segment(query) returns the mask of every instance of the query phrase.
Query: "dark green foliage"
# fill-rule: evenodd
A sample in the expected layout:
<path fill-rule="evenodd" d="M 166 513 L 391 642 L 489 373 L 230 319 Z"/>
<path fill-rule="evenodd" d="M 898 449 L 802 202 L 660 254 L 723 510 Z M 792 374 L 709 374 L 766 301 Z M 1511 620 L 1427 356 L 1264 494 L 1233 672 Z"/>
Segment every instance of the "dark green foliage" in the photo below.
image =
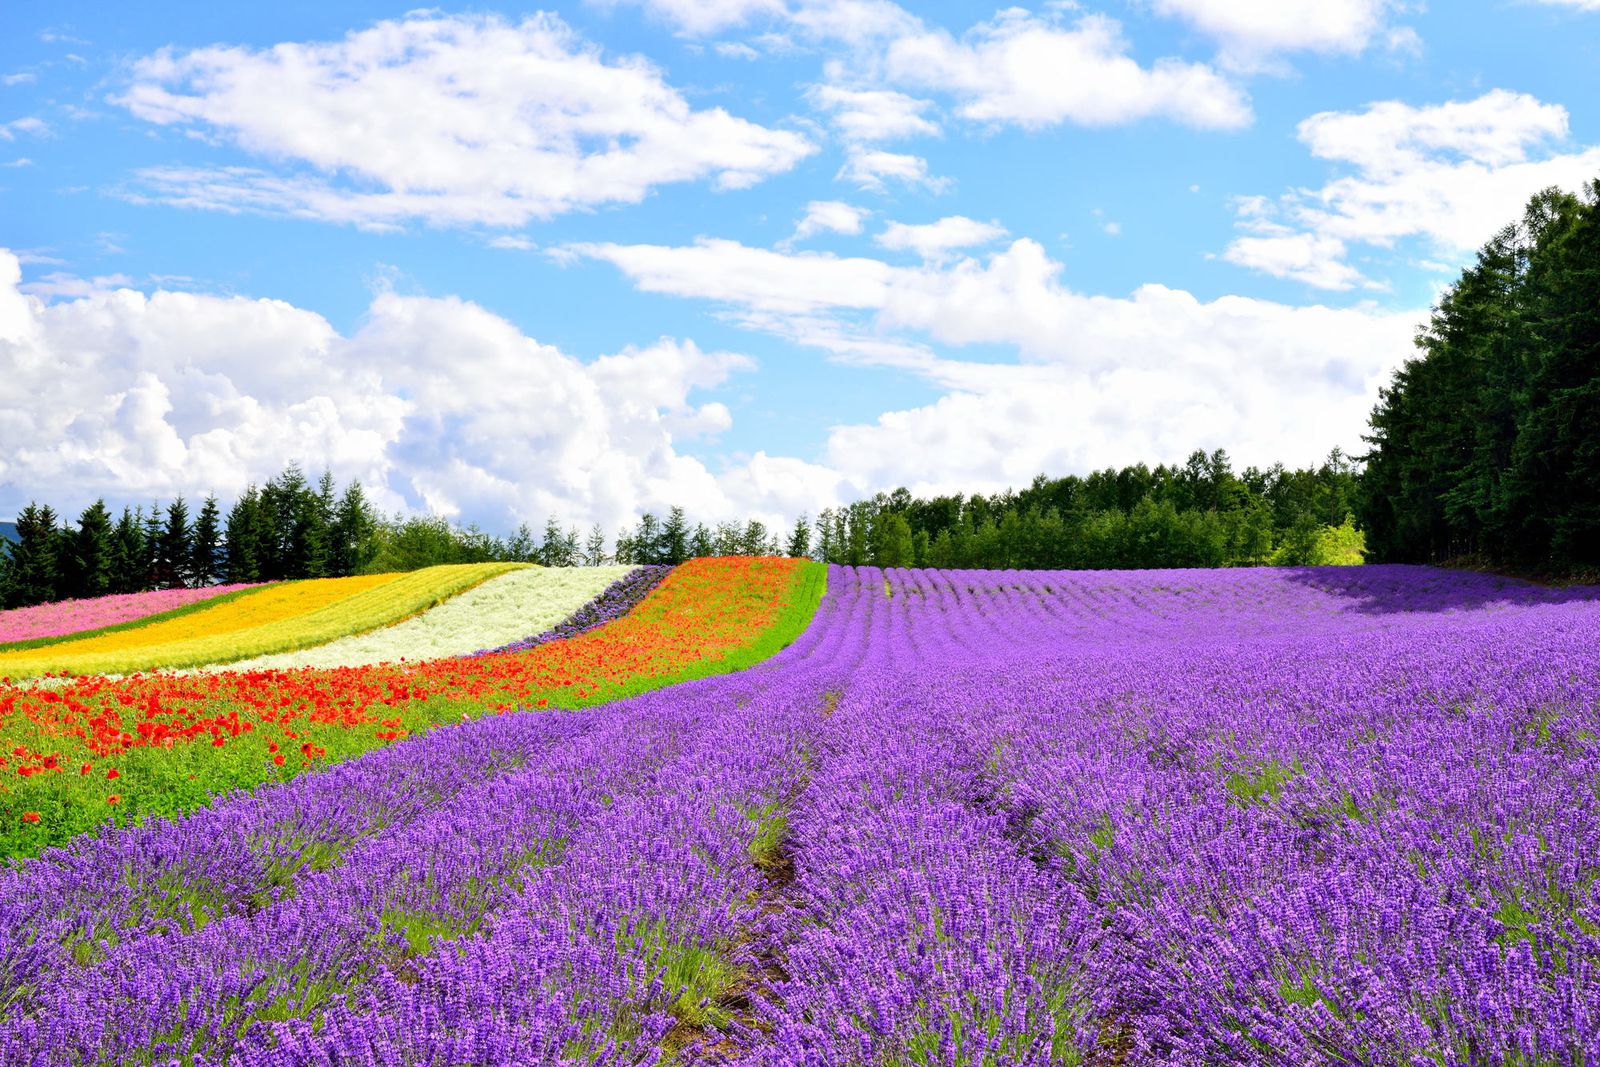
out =
<path fill-rule="evenodd" d="M 103 500 L 98 500 L 81 513 L 77 530 L 68 536 L 69 550 L 64 561 L 61 590 L 63 597 L 82 598 L 102 596 L 113 591 L 114 579 L 114 550 L 111 518 Z"/>
<path fill-rule="evenodd" d="M 689 556 L 689 546 L 690 530 L 684 509 L 678 505 L 670 508 L 668 518 L 662 527 L 660 535 L 659 562 L 676 565 L 685 561 Z"/>
<path fill-rule="evenodd" d="M 145 565 L 146 550 L 144 530 L 140 515 L 125 506 L 111 534 L 110 593 L 121 594 L 138 592 L 145 590 L 148 575 Z"/>
<path fill-rule="evenodd" d="M 207 496 L 196 519 L 191 544 L 189 571 L 190 580 L 195 587 L 202 588 L 216 584 L 220 579 L 223 565 L 219 506 L 215 494 Z"/>
<path fill-rule="evenodd" d="M 225 571 L 228 581 L 233 583 L 254 582 L 262 579 L 264 561 L 270 552 L 273 539 L 270 517 L 262 506 L 260 495 L 253 483 L 235 504 L 227 517 L 224 538 Z"/>
<path fill-rule="evenodd" d="M 62 535 L 57 528 L 57 517 L 50 507 L 31 503 L 17 516 L 15 525 L 18 540 L 6 551 L 0 589 L 4 590 L 6 607 L 24 607 L 51 601 L 60 597 Z"/>
<path fill-rule="evenodd" d="M 791 533 L 786 554 L 792 558 L 808 557 L 810 553 L 810 525 L 808 517 L 802 514 L 797 520 Z"/>
<path fill-rule="evenodd" d="M 327 543 L 326 569 L 330 576 L 348 576 L 360 573 L 370 564 L 377 550 L 376 541 L 378 517 L 367 500 L 359 481 L 352 481 L 333 508 Z"/>
<path fill-rule="evenodd" d="M 1519 222 L 1497 233 L 1446 294 L 1417 338 L 1419 354 L 1398 370 L 1372 415 L 1369 453 L 1358 511 L 1372 555 L 1383 560 L 1419 562 L 1469 556 L 1494 564 L 1559 574 L 1592 570 L 1600 564 L 1600 203 L 1600 181 L 1577 197 L 1551 188 L 1533 197 Z"/>
<path fill-rule="evenodd" d="M 885 511 L 874 517 L 872 535 L 872 555 L 874 565 L 881 567 L 909 567 L 914 563 L 913 536 L 908 522 L 903 514 L 895 511 Z"/>
<path fill-rule="evenodd" d="M 189 587 L 193 550 L 192 530 L 189 522 L 187 505 L 181 496 L 168 505 L 165 522 L 158 537 L 154 559 L 153 580 L 156 588 L 178 589 Z"/>

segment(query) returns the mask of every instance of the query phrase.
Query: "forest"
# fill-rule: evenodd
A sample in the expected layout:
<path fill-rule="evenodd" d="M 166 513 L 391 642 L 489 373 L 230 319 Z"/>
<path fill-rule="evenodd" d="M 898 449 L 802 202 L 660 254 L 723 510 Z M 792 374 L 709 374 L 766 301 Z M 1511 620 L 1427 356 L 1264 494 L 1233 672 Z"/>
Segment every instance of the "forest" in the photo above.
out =
<path fill-rule="evenodd" d="M 1600 566 L 1600 181 L 1592 182 L 1581 196 L 1550 188 L 1531 198 L 1521 218 L 1491 239 L 1441 299 L 1417 337 L 1418 353 L 1397 372 L 1373 411 L 1357 512 L 1371 558 L 1382 561 L 1475 563 L 1559 577 L 1594 573 Z"/>

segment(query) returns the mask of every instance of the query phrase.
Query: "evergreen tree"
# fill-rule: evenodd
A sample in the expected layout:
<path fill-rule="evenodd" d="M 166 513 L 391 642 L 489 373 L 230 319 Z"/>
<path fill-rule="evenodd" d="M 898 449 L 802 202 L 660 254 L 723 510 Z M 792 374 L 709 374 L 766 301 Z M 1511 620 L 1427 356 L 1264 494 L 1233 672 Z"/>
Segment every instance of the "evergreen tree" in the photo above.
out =
<path fill-rule="evenodd" d="M 60 541 L 55 512 L 48 506 L 31 502 L 18 514 L 15 524 L 18 541 L 10 546 L 6 559 L 7 607 L 24 607 L 45 603 L 58 598 Z"/>
<path fill-rule="evenodd" d="M 748 520 L 739 539 L 739 555 L 760 556 L 774 553 L 769 540 L 769 535 L 766 525 L 759 520 L 753 518 Z"/>
<path fill-rule="evenodd" d="M 230 510 L 225 525 L 224 538 L 225 574 L 230 583 L 256 582 L 263 579 L 263 563 L 271 550 L 269 521 L 261 506 L 260 494 L 252 483 Z"/>
<path fill-rule="evenodd" d="M 835 563 L 836 550 L 833 532 L 833 512 L 831 508 L 825 508 L 817 515 L 816 526 L 816 559 L 825 563 Z"/>
<path fill-rule="evenodd" d="M 715 547 L 713 536 L 709 528 L 703 523 L 697 523 L 689 543 L 689 558 L 702 558 L 714 555 Z"/>
<path fill-rule="evenodd" d="M 142 514 L 142 524 L 144 555 L 142 563 L 141 592 L 161 588 L 157 581 L 161 543 L 164 528 L 160 506 L 157 502 L 152 501 L 150 509 Z"/>
<path fill-rule="evenodd" d="M 809 518 L 803 513 L 796 521 L 790 536 L 787 548 L 787 555 L 792 558 L 805 558 L 809 556 L 810 548 L 810 525 Z"/>
<path fill-rule="evenodd" d="M 158 535 L 154 571 L 154 583 L 157 588 L 177 589 L 189 587 L 194 553 L 192 532 L 186 503 L 180 494 L 167 508 L 166 520 Z"/>
<path fill-rule="evenodd" d="M 348 576 L 362 573 L 377 552 L 376 534 L 380 518 L 367 500 L 359 481 L 352 481 L 333 507 L 327 538 L 326 571 L 329 576 Z M 520 561 L 528 559 L 527 554 L 510 557 Z M 519 532 L 525 536 L 528 530 L 524 524 Z"/>
<path fill-rule="evenodd" d="M 540 554 L 540 562 L 549 567 L 563 567 L 575 565 L 575 550 L 571 548 L 557 518 L 553 515 L 548 517 L 544 529 Z"/>
<path fill-rule="evenodd" d="M 214 494 L 209 494 L 203 503 L 194 525 L 188 569 L 190 582 L 198 589 L 217 584 L 226 568 L 221 541 L 221 520 L 218 502 Z"/>
<path fill-rule="evenodd" d="M 604 565 L 607 559 L 606 552 L 606 539 L 603 531 L 599 523 L 593 523 L 584 547 L 584 563 L 588 566 L 595 567 Z"/>
<path fill-rule="evenodd" d="M 639 564 L 659 564 L 665 562 L 661 534 L 661 523 L 651 512 L 646 512 L 641 517 L 630 543 L 632 562 Z"/>
<path fill-rule="evenodd" d="M 660 551 L 661 561 L 673 565 L 682 563 L 689 556 L 689 539 L 690 533 L 684 509 L 678 506 L 672 506 L 660 533 Z"/>
<path fill-rule="evenodd" d="M 119 594 L 135 593 L 143 589 L 146 575 L 145 562 L 146 552 L 143 525 L 133 510 L 125 506 L 112 533 L 110 591 Z"/>
<path fill-rule="evenodd" d="M 110 515 L 102 498 L 81 512 L 77 529 L 71 536 L 70 554 L 72 566 L 64 575 L 63 595 L 70 597 L 98 597 L 112 592 L 114 585 L 114 558 L 113 529 Z"/>

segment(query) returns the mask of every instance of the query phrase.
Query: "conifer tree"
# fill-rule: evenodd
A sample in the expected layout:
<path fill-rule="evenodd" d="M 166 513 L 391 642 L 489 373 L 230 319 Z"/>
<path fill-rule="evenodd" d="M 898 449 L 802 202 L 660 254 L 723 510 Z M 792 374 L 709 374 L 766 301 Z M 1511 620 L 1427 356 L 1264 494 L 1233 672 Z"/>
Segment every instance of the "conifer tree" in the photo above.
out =
<path fill-rule="evenodd" d="M 205 500 L 195 522 L 192 539 L 188 578 L 197 589 L 217 584 L 225 568 L 221 538 L 219 506 L 215 494 L 210 494 Z"/>
<path fill-rule="evenodd" d="M 77 529 L 70 537 L 71 570 L 64 575 L 63 595 L 70 597 L 99 597 L 113 591 L 114 553 L 111 518 L 102 498 L 81 512 Z"/>
<path fill-rule="evenodd" d="M 125 506 L 112 533 L 111 564 L 111 592 L 121 594 L 134 593 L 143 589 L 147 573 L 145 564 L 146 552 L 143 527 L 140 519 L 133 509 Z"/>
<path fill-rule="evenodd" d="M 178 589 L 189 587 L 193 554 L 193 532 L 190 525 L 187 505 L 181 494 L 167 508 L 166 518 L 158 539 L 154 576 L 156 588 Z"/>

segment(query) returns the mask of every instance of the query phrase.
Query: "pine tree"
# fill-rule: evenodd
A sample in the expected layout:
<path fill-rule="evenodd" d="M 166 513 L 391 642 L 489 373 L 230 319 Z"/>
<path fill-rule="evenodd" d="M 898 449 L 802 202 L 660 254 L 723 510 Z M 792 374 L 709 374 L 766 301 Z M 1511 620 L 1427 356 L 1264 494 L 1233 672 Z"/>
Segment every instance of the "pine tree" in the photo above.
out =
<path fill-rule="evenodd" d="M 690 533 L 684 509 L 679 506 L 672 506 L 660 533 L 660 550 L 661 562 L 676 565 L 688 558 Z"/>
<path fill-rule="evenodd" d="M 65 580 L 63 592 L 70 597 L 98 597 L 114 591 L 114 553 L 112 524 L 109 513 L 102 498 L 81 512 L 77 530 L 71 535 L 70 544 L 71 569 L 63 575 Z"/>
<path fill-rule="evenodd" d="M 641 564 L 659 564 L 665 562 L 661 537 L 661 523 L 651 512 L 646 512 L 641 518 L 638 526 L 631 540 L 631 547 L 633 562 Z"/>
<path fill-rule="evenodd" d="M 252 483 L 230 510 L 225 523 L 224 538 L 225 574 L 230 583 L 247 583 L 261 580 L 263 556 L 267 548 L 265 543 L 267 534 L 258 491 Z"/>
<path fill-rule="evenodd" d="M 593 523 L 584 547 L 584 563 L 589 566 L 602 566 L 606 561 L 606 539 L 603 531 L 599 523 Z"/>
<path fill-rule="evenodd" d="M 348 576 L 361 573 L 377 552 L 376 535 L 379 520 L 376 512 L 367 501 L 360 481 L 352 481 L 334 507 L 328 537 L 326 573 L 331 576 Z"/>
<path fill-rule="evenodd" d="M 25 607 L 48 602 L 58 598 L 60 541 L 55 513 L 50 507 L 31 503 L 18 514 L 15 524 L 18 541 L 10 546 L 7 567 L 8 607 Z"/>
<path fill-rule="evenodd" d="M 689 544 L 689 558 L 700 558 L 712 556 L 715 551 L 714 543 L 711 531 L 702 523 L 697 523 Z"/>
<path fill-rule="evenodd" d="M 194 526 L 189 564 L 189 579 L 195 587 L 202 588 L 217 584 L 227 566 L 222 552 L 219 506 L 215 495 L 211 494 L 205 499 Z"/>
<path fill-rule="evenodd" d="M 146 550 L 143 527 L 140 519 L 133 510 L 125 506 L 112 534 L 110 592 L 124 594 L 137 592 L 143 589 L 147 573 L 145 564 Z"/>
<path fill-rule="evenodd" d="M 178 589 L 189 587 L 193 554 L 193 537 L 186 503 L 181 495 L 168 505 L 165 524 L 159 534 L 155 565 L 155 583 L 158 588 Z"/>
<path fill-rule="evenodd" d="M 810 549 L 810 529 L 809 518 L 803 514 L 797 519 L 790 536 L 787 553 L 792 558 L 803 558 L 808 557 Z"/>
<path fill-rule="evenodd" d="M 153 502 L 148 512 L 142 513 L 143 555 L 141 563 L 141 573 L 138 591 L 145 591 L 163 587 L 157 581 L 162 537 L 164 531 L 159 503 Z"/>

